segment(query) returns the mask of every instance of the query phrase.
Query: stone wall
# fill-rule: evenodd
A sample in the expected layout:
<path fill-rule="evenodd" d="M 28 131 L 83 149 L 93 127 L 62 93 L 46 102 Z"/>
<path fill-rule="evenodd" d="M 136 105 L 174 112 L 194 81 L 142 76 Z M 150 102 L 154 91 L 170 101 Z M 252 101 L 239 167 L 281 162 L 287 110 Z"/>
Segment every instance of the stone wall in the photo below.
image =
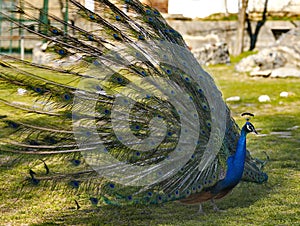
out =
<path fill-rule="evenodd" d="M 191 49 L 197 49 L 202 47 L 206 44 L 210 42 L 215 43 L 222 42 L 227 43 L 230 54 L 233 48 L 236 44 L 236 29 L 237 21 L 198 21 L 194 20 L 190 21 L 172 20 L 168 20 L 168 22 L 173 28 L 181 33 Z M 273 45 L 276 40 L 272 33 L 271 29 L 291 29 L 295 27 L 295 25 L 288 21 L 266 21 L 265 25 L 261 29 L 256 46 L 257 50 Z M 245 50 L 248 50 L 249 46 L 249 38 L 245 30 Z M 298 26 L 300 26 L 300 21 L 293 22 Z M 252 28 L 255 28 L 256 22 L 252 23 Z"/>
<path fill-rule="evenodd" d="M 228 48 L 230 53 L 232 53 L 232 50 L 236 43 L 236 21 L 190 21 L 172 20 L 168 20 L 168 22 L 173 28 L 181 33 L 189 46 L 192 50 L 201 48 L 205 46 L 206 44 L 227 43 Z M 256 46 L 257 49 L 259 50 L 269 46 L 273 45 L 276 40 L 273 35 L 271 29 L 278 28 L 276 29 L 286 28 L 291 29 L 295 27 L 291 22 L 285 21 L 267 21 L 265 25 L 261 29 Z M 249 38 L 245 30 L 245 50 L 248 50 L 249 46 Z M 36 42 L 32 41 L 26 40 L 26 46 L 32 48 Z M 300 21 L 295 22 L 300 28 Z M 255 27 L 255 23 L 252 24 L 253 28 Z"/>
<path fill-rule="evenodd" d="M 168 22 L 173 28 L 181 33 L 192 50 L 203 48 L 206 44 L 227 43 L 228 48 L 230 54 L 236 43 L 236 29 L 237 21 L 200 21 L 194 20 L 188 21 L 168 19 Z M 295 25 L 288 21 L 267 21 L 261 30 L 258 39 L 257 45 L 256 46 L 258 50 L 274 44 L 275 39 L 270 29 L 279 28 L 290 29 L 295 27 Z M 51 0 L 49 3 L 49 13 L 52 13 L 57 16 L 63 16 L 57 0 Z M 146 3 L 151 4 L 156 7 L 166 8 L 167 1 L 163 0 L 142 0 Z M 75 15 L 70 4 L 69 11 L 69 19 L 74 20 L 76 25 L 82 26 L 80 19 Z M 10 23 L 4 22 L 2 24 L 2 36 L 6 36 L 9 37 L 10 33 Z M 29 49 L 33 48 L 37 42 L 34 40 L 29 40 L 25 38 L 25 46 Z M 0 43 L 2 47 L 9 47 L 11 41 L 2 39 Z M 36 0 L 32 0 L 31 3 L 38 7 L 42 8 L 42 1 Z M 245 30 L 245 50 L 247 50 L 249 45 L 249 38 Z M 13 42 L 13 47 L 17 47 L 20 41 L 16 38 Z M 19 36 L 18 29 L 13 29 L 13 35 L 17 37 Z M 88 29 L 92 29 L 86 23 L 83 26 Z M 300 21 L 295 21 L 296 25 L 300 26 Z M 26 36 L 31 35 L 27 32 L 24 32 Z M 252 25 L 253 29 L 255 28 L 255 21 Z M 78 0 L 83 4 L 84 4 L 84 0 Z"/>

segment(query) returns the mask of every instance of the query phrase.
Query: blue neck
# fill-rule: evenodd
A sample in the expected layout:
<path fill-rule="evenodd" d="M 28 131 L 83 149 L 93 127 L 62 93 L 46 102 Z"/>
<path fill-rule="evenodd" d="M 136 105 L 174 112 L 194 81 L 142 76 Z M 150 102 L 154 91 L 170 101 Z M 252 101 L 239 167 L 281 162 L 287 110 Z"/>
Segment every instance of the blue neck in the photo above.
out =
<path fill-rule="evenodd" d="M 239 139 L 237 144 L 236 153 L 232 156 L 233 160 L 233 165 L 236 167 L 234 167 L 236 172 L 237 171 L 241 174 L 243 173 L 245 160 L 246 154 L 246 132 L 242 129 L 240 138 Z M 237 175 L 237 172 L 236 173 Z"/>
<path fill-rule="evenodd" d="M 246 156 L 246 136 L 247 134 L 244 128 L 243 128 L 239 139 L 237 145 L 235 154 L 234 154 L 227 159 L 227 170 L 226 175 L 224 179 L 218 182 L 212 190 L 213 191 L 211 192 L 216 194 L 221 191 L 227 189 L 232 188 L 238 184 L 242 177 L 244 169 L 244 165 Z"/>

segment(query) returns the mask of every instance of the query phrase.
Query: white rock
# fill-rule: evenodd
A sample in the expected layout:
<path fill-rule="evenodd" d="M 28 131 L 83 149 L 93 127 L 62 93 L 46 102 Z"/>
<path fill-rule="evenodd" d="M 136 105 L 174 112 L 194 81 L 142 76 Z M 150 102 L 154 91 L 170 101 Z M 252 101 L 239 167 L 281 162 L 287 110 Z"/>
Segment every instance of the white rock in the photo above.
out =
<path fill-rule="evenodd" d="M 296 126 L 292 127 L 287 129 L 288 130 L 296 130 L 300 128 L 300 126 Z"/>
<path fill-rule="evenodd" d="M 239 101 L 242 99 L 238 96 L 233 96 L 226 99 L 227 102 L 232 102 Z"/>
<path fill-rule="evenodd" d="M 280 97 L 288 97 L 289 95 L 289 93 L 285 91 L 284 91 L 280 93 Z"/>
<path fill-rule="evenodd" d="M 274 78 L 285 78 L 289 77 L 300 78 L 300 70 L 296 68 L 286 67 L 283 67 L 279 68 L 272 70 L 271 76 L 269 77 Z"/>
<path fill-rule="evenodd" d="M 19 96 L 20 95 L 24 95 L 27 91 L 27 90 L 22 88 L 18 88 L 17 92 Z"/>
<path fill-rule="evenodd" d="M 253 70 L 250 74 L 250 76 L 255 77 L 253 76 L 258 77 L 269 77 L 271 75 L 272 71 L 270 70 Z"/>
<path fill-rule="evenodd" d="M 258 101 L 261 102 L 270 102 L 271 100 L 269 96 L 267 95 L 261 95 L 260 97 L 259 95 Z"/>

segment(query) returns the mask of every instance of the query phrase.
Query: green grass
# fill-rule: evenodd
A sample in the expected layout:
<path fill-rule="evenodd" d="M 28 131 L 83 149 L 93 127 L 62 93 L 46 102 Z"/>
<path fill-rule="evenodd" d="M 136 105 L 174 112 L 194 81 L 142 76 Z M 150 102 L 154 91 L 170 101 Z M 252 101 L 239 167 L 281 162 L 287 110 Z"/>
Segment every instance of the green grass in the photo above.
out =
<path fill-rule="evenodd" d="M 47 187 L 33 186 L 21 195 L 22 182 L 28 175 L 28 171 L 35 163 L 21 164 L 13 168 L 0 168 L 0 209 L 1 213 L 0 218 L 1 225 L 55 225 L 59 224 L 66 225 L 136 225 L 300 225 L 300 129 L 294 126 L 300 126 L 300 80 L 288 79 L 251 78 L 246 75 L 235 72 L 232 66 L 215 66 L 206 68 L 213 76 L 223 93 L 224 98 L 237 95 L 241 97 L 241 101 L 234 103 L 228 103 L 234 117 L 240 126 L 245 122 L 239 115 L 246 111 L 254 113 L 253 123 L 257 128 L 261 136 L 249 135 L 248 146 L 254 157 L 265 158 L 264 151 L 269 155 L 270 160 L 265 169 L 269 176 L 268 184 L 259 185 L 242 182 L 234 189 L 232 193 L 217 202 L 218 206 L 227 212 L 215 213 L 208 202 L 204 204 L 205 215 L 196 214 L 199 206 L 186 206 L 176 202 L 168 203 L 156 206 L 135 206 L 117 207 L 104 205 L 92 206 L 88 199 L 89 195 L 80 191 L 76 194 L 61 186 L 53 190 Z M 258 97 L 263 94 L 270 95 L 271 103 L 258 103 Z M 278 97 L 281 91 L 287 91 L 291 93 L 291 97 L 285 98 Z M 290 136 L 285 138 L 273 132 L 290 132 Z M 74 199 L 80 202 L 81 208 L 76 211 Z M 1 106 L 0 115 L 5 113 L 6 109 Z"/>
<path fill-rule="evenodd" d="M 254 54 L 257 54 L 257 51 L 246 51 L 240 54 L 241 55 L 235 56 L 231 55 L 230 58 L 231 63 L 232 63 L 234 64 L 239 62 L 244 58 Z"/>

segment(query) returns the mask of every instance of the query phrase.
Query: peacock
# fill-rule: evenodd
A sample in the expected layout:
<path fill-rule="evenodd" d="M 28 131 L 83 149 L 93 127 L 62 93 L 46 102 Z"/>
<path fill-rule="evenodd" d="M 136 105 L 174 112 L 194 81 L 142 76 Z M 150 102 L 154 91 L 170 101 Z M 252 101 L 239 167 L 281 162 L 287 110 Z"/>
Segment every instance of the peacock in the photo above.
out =
<path fill-rule="evenodd" d="M 0 136 L 1 164 L 6 165 L 34 163 L 41 168 L 30 168 L 26 178 L 24 187 L 46 186 L 64 184 L 73 191 L 87 193 L 92 204 L 122 205 L 137 204 L 156 204 L 171 201 L 178 201 L 184 204 L 198 204 L 223 197 L 242 180 L 257 183 L 267 182 L 268 176 L 263 170 L 264 162 L 252 157 L 246 147 L 246 134 L 256 131 L 248 119 L 240 131 L 212 77 L 202 69 L 179 33 L 169 26 L 159 11 L 134 0 L 95 0 L 95 10 L 87 9 L 79 1 L 69 0 L 69 11 L 76 19 L 75 23 L 69 23 L 57 16 L 46 12 L 27 2 L 21 7 L 16 7 L 15 12 L 31 23 L 29 24 L 12 18 L 1 11 L 1 16 L 19 28 L 39 36 L 43 42 L 43 54 L 47 56 L 47 62 L 36 62 L 21 60 L 9 55 L 1 54 L 0 61 L 0 105 L 7 110 L 1 112 L 0 120 L 1 130 Z M 46 21 L 39 18 L 37 12 L 48 17 Z M 76 201 L 76 206 L 80 208 L 80 202 Z"/>

